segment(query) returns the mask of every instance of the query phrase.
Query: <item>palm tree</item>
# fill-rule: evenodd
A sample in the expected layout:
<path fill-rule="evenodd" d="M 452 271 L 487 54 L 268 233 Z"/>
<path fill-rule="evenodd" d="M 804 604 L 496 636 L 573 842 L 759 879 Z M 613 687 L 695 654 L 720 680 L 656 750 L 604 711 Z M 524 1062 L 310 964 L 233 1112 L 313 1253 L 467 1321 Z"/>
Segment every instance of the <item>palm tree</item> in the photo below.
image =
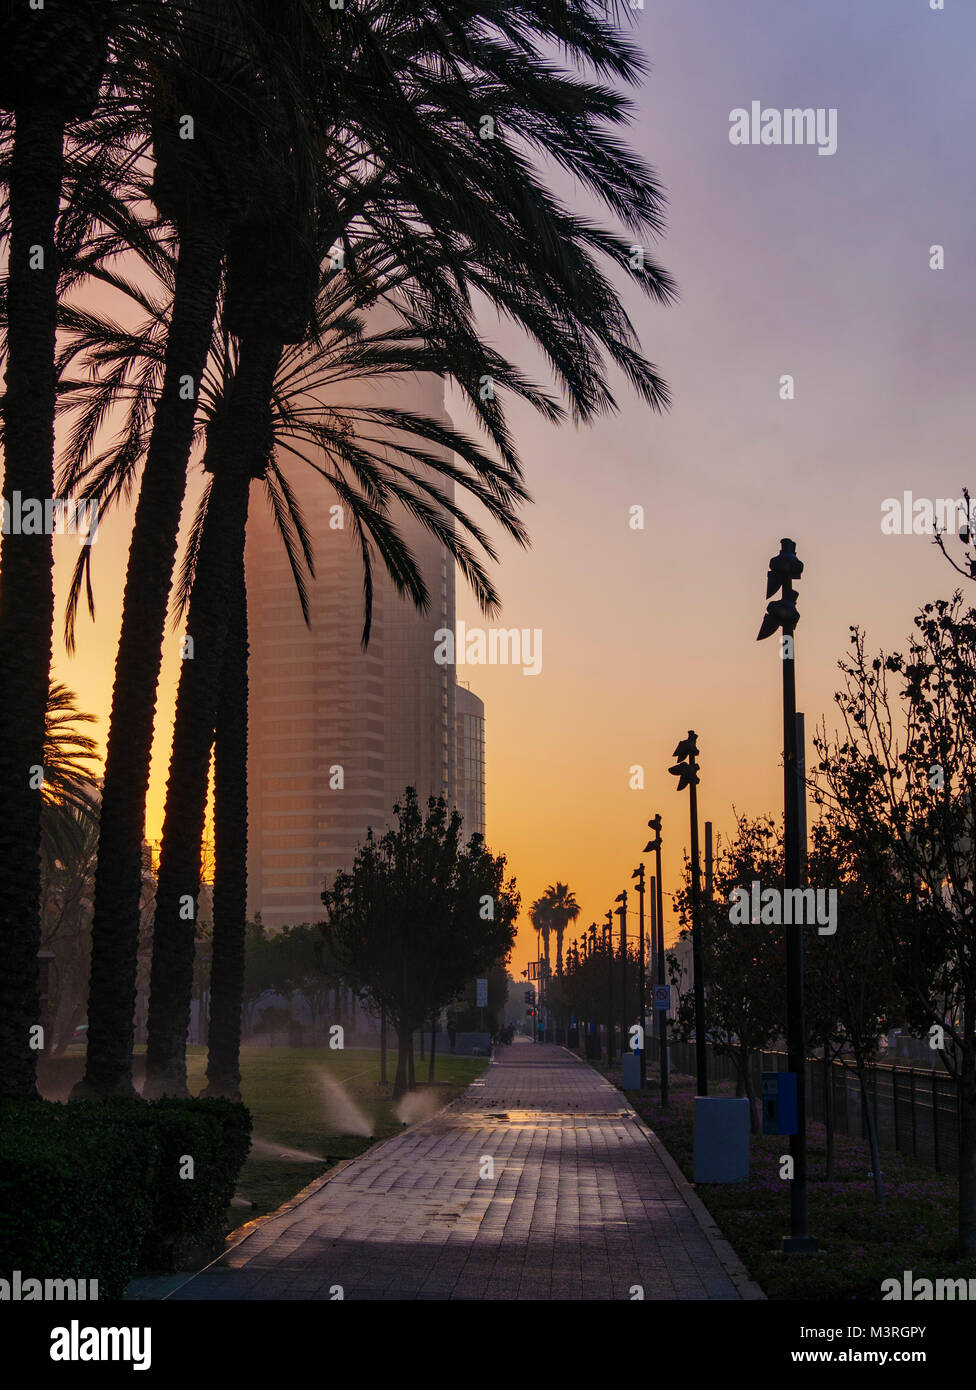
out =
<path fill-rule="evenodd" d="M 220 698 L 216 716 L 214 746 L 215 791 L 214 795 L 215 867 L 213 902 L 213 933 L 210 990 L 211 1004 L 208 1036 L 207 1095 L 240 1100 L 240 1046 L 244 983 L 247 882 L 247 705 L 248 699 L 246 586 L 243 559 L 235 574 L 230 619 L 220 679 Z"/>
<path fill-rule="evenodd" d="M 171 48 L 157 59 L 139 117 L 150 124 L 155 164 L 150 194 L 161 217 L 177 230 L 178 249 L 160 392 L 155 404 L 130 545 L 106 761 L 95 899 L 86 1076 L 75 1090 L 80 1096 L 130 1092 L 141 878 L 141 851 L 162 643 L 201 379 L 206 366 L 219 293 L 224 248 L 230 226 L 246 214 L 252 191 L 251 175 L 268 151 L 275 125 L 269 115 L 288 80 L 280 80 L 285 67 L 269 59 L 269 32 L 249 24 L 240 27 L 237 7 L 221 7 L 220 0 L 197 0 L 193 23 L 184 25 Z M 187 139 L 186 115 L 192 112 L 192 139 Z"/>
<path fill-rule="evenodd" d="M 98 758 L 95 740 L 74 726 L 96 723 L 95 716 L 78 710 L 75 694 L 59 681 L 50 686 L 45 718 L 40 852 L 44 872 L 51 872 L 58 863 L 78 854 L 81 845 L 88 837 L 90 826 L 97 823 L 99 797 L 92 778 L 91 763 Z"/>
<path fill-rule="evenodd" d="M 580 908 L 573 894 L 566 884 L 557 881 L 555 885 L 550 885 L 542 896 L 548 905 L 551 923 L 556 935 L 557 948 L 556 957 L 556 974 L 561 976 L 563 969 L 563 937 L 569 923 L 576 920 L 580 913 Z"/>
<path fill-rule="evenodd" d="M 580 909 L 568 885 L 558 882 L 554 885 L 549 885 L 543 894 L 530 907 L 530 919 L 544 941 L 547 987 L 550 970 L 549 943 L 550 934 L 554 932 L 556 936 L 556 973 L 558 978 L 563 972 L 563 955 L 562 946 L 564 933 L 568 924 L 579 916 Z"/>
<path fill-rule="evenodd" d="M 597 269 L 593 249 L 627 266 L 628 243 L 571 216 L 550 197 L 512 146 L 488 151 L 470 135 L 489 100 L 515 135 L 547 149 L 580 175 L 632 229 L 655 230 L 661 197 L 649 173 L 627 152 L 608 141 L 603 125 L 625 119 L 625 103 L 615 94 L 556 73 L 485 37 L 482 13 L 471 6 L 464 31 L 455 5 L 441 32 L 419 29 L 408 7 L 391 7 L 382 18 L 383 68 L 375 68 L 375 46 L 361 65 L 343 73 L 343 99 L 359 94 L 359 143 L 346 141 L 356 159 L 364 148 L 385 157 L 390 195 L 372 200 L 363 215 L 367 227 L 390 247 L 431 303 L 443 342 L 461 350 L 467 367 L 483 368 L 465 384 L 472 398 L 491 358 L 465 323 L 474 291 L 488 295 L 543 346 L 580 419 L 614 406 L 599 356 L 606 350 L 654 406 L 667 402 L 666 389 L 640 355 L 614 292 Z M 635 63 L 624 42 L 587 21 L 587 5 L 575 6 L 565 26 L 544 6 L 515 22 L 502 4 L 493 17 L 560 40 L 606 69 L 632 79 Z M 145 714 L 145 692 L 158 676 L 158 593 L 152 622 L 124 624 L 117 674 L 138 646 L 144 658 L 136 688 L 116 686 L 117 714 L 134 701 Z M 96 941 L 92 993 L 98 993 L 112 959 L 116 1024 L 131 975 L 124 951 L 110 949 L 125 933 L 126 908 Z M 425 73 L 445 36 L 471 38 L 485 74 L 475 86 L 443 63 L 432 79 Z M 148 748 L 142 734 L 127 785 L 141 825 Z M 665 301 L 672 295 L 669 279 L 649 265 L 639 281 L 648 292 Z M 166 548 L 170 575 L 175 533 L 170 506 L 156 536 L 156 560 Z M 409 99 L 389 76 L 391 54 L 404 62 L 412 91 Z M 449 112 L 445 150 L 436 149 L 434 110 Z M 132 1030 L 114 1034 L 115 1085 Z M 269 352 L 251 343 L 254 380 L 268 370 Z M 133 570 L 147 487 L 145 476 L 130 557 L 130 577 Z M 109 1084 L 92 1062 L 88 1083 Z M 166 566 L 160 563 L 149 566 L 151 588 Z M 211 731 L 195 734 L 198 760 Z M 238 531 L 242 510 L 226 512 Z M 384 73 L 383 99 L 378 99 L 377 71 Z M 116 883 L 127 870 L 105 867 Z M 500 415 L 481 403 L 480 416 Z M 428 237 L 417 235 L 418 213 Z M 177 468 L 182 501 L 184 469 Z M 177 955 L 185 955 L 185 931 Z M 254 391 L 252 408 L 262 408 Z"/>
<path fill-rule="evenodd" d="M 81 972 L 86 968 L 86 945 L 90 930 L 90 897 L 97 845 L 98 797 L 91 765 L 98 758 L 96 741 L 76 725 L 95 723 L 95 717 L 78 710 L 75 695 L 61 683 L 53 683 L 50 689 L 45 722 L 43 798 L 41 816 L 41 878 L 40 911 L 42 948 L 53 953 L 54 982 L 50 989 L 54 1001 L 48 1013 L 54 1036 L 45 1040 L 45 1051 L 57 1053 L 69 1042 L 76 1023 L 84 1016 L 84 996 Z"/>
<path fill-rule="evenodd" d="M 60 200 L 66 122 L 87 114 L 97 95 L 106 55 L 106 38 L 99 0 L 78 0 L 70 6 L 52 5 L 42 12 L 7 3 L 0 14 L 0 109 L 13 114 L 14 134 L 8 177 L 10 233 L 6 293 L 6 366 L 3 411 L 6 493 L 41 502 L 54 498 L 55 343 L 58 279 L 55 239 Z M 41 798 L 37 796 L 31 771 L 42 763 L 53 632 L 53 557 L 51 536 L 11 532 L 0 539 L 0 653 L 0 708 L 4 713 L 4 735 L 0 743 L 0 979 L 0 1092 L 25 1098 L 35 1094 L 36 1054 L 28 1043 L 39 1005 L 40 881 Z"/>
<path fill-rule="evenodd" d="M 550 904 L 544 895 L 532 903 L 529 910 L 530 921 L 537 932 L 540 944 L 539 949 L 545 962 L 545 977 L 548 982 L 550 966 L 550 935 L 553 925 Z"/>

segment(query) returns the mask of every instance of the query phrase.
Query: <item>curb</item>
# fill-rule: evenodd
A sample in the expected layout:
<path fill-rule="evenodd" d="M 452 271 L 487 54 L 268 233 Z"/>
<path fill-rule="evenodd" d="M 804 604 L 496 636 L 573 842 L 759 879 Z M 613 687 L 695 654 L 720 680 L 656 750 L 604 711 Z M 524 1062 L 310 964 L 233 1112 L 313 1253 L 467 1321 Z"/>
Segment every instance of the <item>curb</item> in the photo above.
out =
<path fill-rule="evenodd" d="M 706 1207 L 662 1142 L 633 1108 L 624 1096 L 625 1101 L 633 1114 L 636 1125 L 665 1168 L 712 1248 L 717 1258 L 742 1299 L 746 1301 L 766 1301 L 767 1297 L 759 1285 L 751 1279 L 746 1268 Z"/>
<path fill-rule="evenodd" d="M 617 1087 L 624 1104 L 631 1113 L 638 1129 L 658 1157 L 709 1243 L 728 1277 L 744 1301 L 767 1301 L 767 1296 L 756 1282 L 751 1279 L 745 1266 L 705 1205 L 661 1140 L 638 1113 L 623 1090 Z M 597 1075 L 603 1075 L 591 1067 Z"/>

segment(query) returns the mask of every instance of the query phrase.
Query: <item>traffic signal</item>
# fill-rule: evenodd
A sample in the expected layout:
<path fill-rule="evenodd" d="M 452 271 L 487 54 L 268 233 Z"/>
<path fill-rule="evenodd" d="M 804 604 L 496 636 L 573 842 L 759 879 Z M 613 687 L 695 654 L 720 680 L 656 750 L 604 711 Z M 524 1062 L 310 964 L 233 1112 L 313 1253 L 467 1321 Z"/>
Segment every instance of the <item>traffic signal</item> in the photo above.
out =
<path fill-rule="evenodd" d="M 785 537 L 781 542 L 781 553 L 770 560 L 767 581 L 766 598 L 770 599 L 778 590 L 782 589 L 782 596 L 767 604 L 766 614 L 756 640 L 764 640 L 781 628 L 786 632 L 791 632 L 800 618 L 796 604 L 798 593 L 792 588 L 791 581 L 799 579 L 803 571 L 803 563 L 796 557 L 795 541 Z"/>
<path fill-rule="evenodd" d="M 697 741 L 697 736 L 693 731 L 689 731 L 688 737 L 679 743 L 673 754 L 678 760 L 676 764 L 669 768 L 669 773 L 679 778 L 677 790 L 681 791 L 690 784 L 698 785 L 699 781 L 696 759 L 698 754 Z"/>
<path fill-rule="evenodd" d="M 524 1002 L 529 1005 L 535 1004 L 535 990 L 529 989 L 524 992 Z"/>

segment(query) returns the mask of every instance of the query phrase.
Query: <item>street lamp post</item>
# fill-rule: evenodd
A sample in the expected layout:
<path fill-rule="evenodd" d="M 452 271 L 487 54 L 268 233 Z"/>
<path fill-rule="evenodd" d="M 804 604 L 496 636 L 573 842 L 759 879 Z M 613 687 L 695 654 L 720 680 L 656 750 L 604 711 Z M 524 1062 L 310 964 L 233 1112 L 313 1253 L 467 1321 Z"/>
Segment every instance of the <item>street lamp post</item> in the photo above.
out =
<path fill-rule="evenodd" d="M 661 816 L 659 812 L 647 825 L 655 832 L 655 838 L 645 846 L 645 854 L 654 849 L 656 860 L 656 932 L 657 984 L 662 985 L 667 984 L 663 935 L 663 901 Z M 655 1010 L 655 1017 L 660 1019 L 658 1031 L 660 1055 L 660 1083 L 662 1107 L 667 1107 L 669 1098 L 669 1082 L 667 1048 L 667 1010 Z"/>
<path fill-rule="evenodd" d="M 614 1059 L 614 1026 L 613 1003 L 613 913 L 609 908 L 606 914 L 607 924 L 604 930 L 608 954 L 608 1033 L 607 1054 L 608 1066 L 612 1066 Z"/>
<path fill-rule="evenodd" d="M 692 944 L 693 950 L 696 1047 L 697 1094 L 702 1097 L 708 1096 L 706 1040 L 704 1018 L 704 980 L 701 939 L 701 894 L 698 823 L 697 788 L 699 778 L 697 734 L 689 730 L 688 737 L 680 742 L 673 753 L 678 762 L 668 770 L 678 778 L 678 791 L 690 787 Z"/>
<path fill-rule="evenodd" d="M 629 1005 L 627 991 L 627 938 L 626 931 L 627 893 L 624 889 L 614 900 L 622 905 L 617 909 L 620 920 L 620 933 L 622 964 L 622 991 L 621 1014 L 622 1025 L 621 1042 L 621 1055 L 625 1047 L 629 1026 L 627 1021 Z"/>
<path fill-rule="evenodd" d="M 646 1023 L 646 985 L 645 962 L 645 867 L 642 862 L 632 873 L 632 878 L 637 879 L 637 889 L 639 900 L 639 956 L 638 975 L 640 1007 L 638 1021 L 641 1029 L 640 1078 L 640 1086 L 643 1091 L 646 1087 L 646 1039 L 644 1035 Z"/>
<path fill-rule="evenodd" d="M 799 617 L 796 602 L 798 595 L 791 582 L 804 572 L 793 539 L 783 538 L 780 553 L 769 561 L 766 596 L 768 600 L 781 588 L 783 597 L 770 601 L 757 640 L 764 640 L 782 628 L 781 653 L 783 673 L 784 833 L 785 886 L 787 891 L 801 887 L 800 802 L 797 774 L 797 733 L 795 671 L 795 630 Z M 794 921 L 786 927 L 787 965 L 787 1028 L 788 1070 L 795 1075 L 797 1100 L 797 1134 L 790 1136 L 790 1152 L 793 1159 L 793 1176 L 790 1186 L 791 1236 L 783 1238 L 784 1252 L 809 1252 L 817 1249 L 817 1241 L 808 1234 L 805 1090 L 806 1043 L 804 1021 L 803 923 Z"/>

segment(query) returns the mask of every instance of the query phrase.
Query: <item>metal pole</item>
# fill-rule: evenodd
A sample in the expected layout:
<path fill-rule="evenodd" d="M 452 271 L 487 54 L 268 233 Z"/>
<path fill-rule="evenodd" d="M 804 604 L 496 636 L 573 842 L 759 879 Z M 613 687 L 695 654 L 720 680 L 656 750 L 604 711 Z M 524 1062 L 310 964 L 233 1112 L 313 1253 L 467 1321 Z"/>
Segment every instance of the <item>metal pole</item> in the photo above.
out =
<path fill-rule="evenodd" d="M 663 883 L 661 865 L 662 840 L 659 828 L 655 845 L 657 876 L 656 896 L 657 916 L 657 983 L 663 985 L 667 983 L 663 929 Z M 662 1107 L 667 1107 L 669 1102 L 668 1029 L 668 1011 L 663 1009 L 660 1013 L 660 1082 Z"/>
<path fill-rule="evenodd" d="M 706 821 L 704 826 L 705 836 L 705 897 L 710 901 L 713 895 L 713 826 L 711 821 Z"/>
<path fill-rule="evenodd" d="M 701 922 L 701 894 L 699 849 L 697 791 L 696 777 L 692 777 L 690 785 L 692 909 L 692 932 L 696 1033 L 697 1095 L 706 1098 L 708 1094 L 706 1039 L 704 1021 L 704 976 L 702 959 Z M 692 754 L 692 762 L 697 773 L 697 756 Z"/>
<path fill-rule="evenodd" d="M 622 986 L 621 1017 L 622 1028 L 621 1039 L 621 1054 L 623 1053 L 629 1034 L 629 1026 L 627 1022 L 629 1006 L 627 991 L 627 930 L 626 925 L 627 903 L 627 893 L 624 889 L 619 896 L 622 906 L 618 909 L 620 920 L 620 934 L 622 965 Z"/>
<path fill-rule="evenodd" d="M 613 1002 L 613 943 L 612 910 L 607 910 L 607 926 L 605 930 L 605 936 L 608 952 L 608 1035 L 607 1052 L 608 1066 L 612 1066 L 614 1059 L 614 1025 Z"/>
<path fill-rule="evenodd" d="M 646 1039 L 645 1035 L 646 1021 L 646 994 L 644 897 L 645 893 L 645 870 L 642 862 L 639 868 L 638 886 L 639 902 L 639 958 L 638 975 L 640 1004 L 639 1009 L 639 1023 L 641 1030 L 640 1080 L 640 1086 L 643 1091 L 646 1087 Z"/>
<path fill-rule="evenodd" d="M 784 1238 L 783 1249 L 788 1252 L 809 1251 L 817 1249 L 816 1242 L 808 1233 L 806 1127 L 806 1100 L 803 968 L 803 923 L 793 921 L 786 927 L 787 965 L 787 1024 L 788 1068 L 796 1077 L 797 1099 L 797 1134 L 790 1136 L 790 1151 L 793 1158 L 793 1176 L 790 1186 L 791 1236 Z M 784 622 L 782 647 L 784 758 L 784 800 L 785 822 L 784 835 L 785 885 L 787 890 L 801 888 L 802 874 L 800 809 L 795 681 L 795 625 Z"/>

